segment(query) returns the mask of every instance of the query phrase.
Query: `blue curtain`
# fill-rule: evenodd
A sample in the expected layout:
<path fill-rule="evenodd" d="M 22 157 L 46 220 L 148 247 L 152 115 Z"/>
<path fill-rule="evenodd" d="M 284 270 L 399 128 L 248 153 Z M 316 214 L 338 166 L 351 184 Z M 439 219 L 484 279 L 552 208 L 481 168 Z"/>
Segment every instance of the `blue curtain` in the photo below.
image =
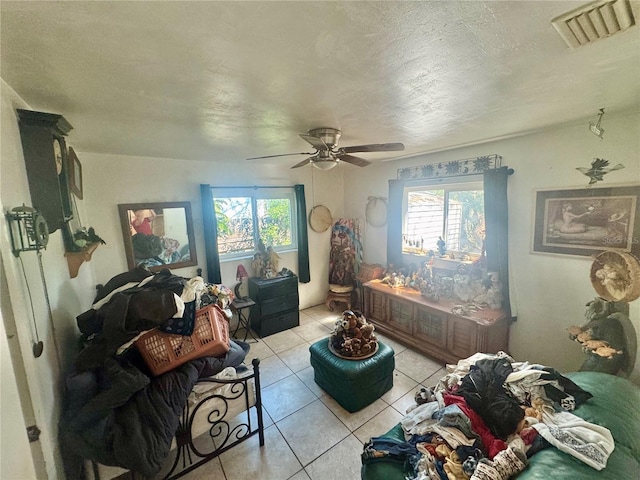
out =
<path fill-rule="evenodd" d="M 405 182 L 402 180 L 389 180 L 389 201 L 387 225 L 387 265 L 391 264 L 397 267 L 401 267 L 403 262 L 402 255 L 402 209 L 403 195 Z"/>
<path fill-rule="evenodd" d="M 296 211 L 298 239 L 298 278 L 300 283 L 306 283 L 310 282 L 309 254 L 308 249 L 308 240 L 307 217 L 305 194 L 304 185 L 300 184 L 294 186 L 296 201 Z"/>
<path fill-rule="evenodd" d="M 217 238 L 217 224 L 214 209 L 213 198 L 210 185 L 206 184 L 200 184 L 204 229 L 205 244 L 207 275 L 207 282 L 214 284 L 221 284 L 220 260 L 219 258 Z"/>
<path fill-rule="evenodd" d="M 508 208 L 507 185 L 508 176 L 514 172 L 507 167 L 501 167 L 485 171 L 483 175 L 485 226 L 486 230 L 485 240 L 487 271 L 499 273 L 499 279 L 503 286 L 503 293 L 505 300 L 504 309 L 509 319 L 511 315 L 509 289 L 508 246 Z"/>

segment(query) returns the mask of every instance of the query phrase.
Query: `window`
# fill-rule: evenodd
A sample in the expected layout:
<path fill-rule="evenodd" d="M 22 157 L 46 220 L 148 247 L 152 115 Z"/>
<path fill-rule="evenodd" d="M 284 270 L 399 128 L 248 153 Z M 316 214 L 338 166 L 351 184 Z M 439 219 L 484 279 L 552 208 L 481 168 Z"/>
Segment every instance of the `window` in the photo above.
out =
<path fill-rule="evenodd" d="M 416 185 L 405 187 L 403 199 L 403 225 L 402 252 L 412 254 L 425 254 L 430 250 L 437 251 L 440 238 L 445 242 L 446 252 L 451 251 L 470 254 L 478 254 L 482 252 L 485 228 L 484 217 L 484 196 L 482 182 L 460 184 Z"/>
<path fill-rule="evenodd" d="M 260 241 L 267 247 L 271 247 L 276 251 L 293 250 L 297 248 L 297 238 L 295 228 L 295 197 L 293 188 L 281 187 L 225 188 L 211 187 L 213 202 L 217 225 L 218 252 L 221 259 L 230 259 L 250 256 L 256 252 Z"/>

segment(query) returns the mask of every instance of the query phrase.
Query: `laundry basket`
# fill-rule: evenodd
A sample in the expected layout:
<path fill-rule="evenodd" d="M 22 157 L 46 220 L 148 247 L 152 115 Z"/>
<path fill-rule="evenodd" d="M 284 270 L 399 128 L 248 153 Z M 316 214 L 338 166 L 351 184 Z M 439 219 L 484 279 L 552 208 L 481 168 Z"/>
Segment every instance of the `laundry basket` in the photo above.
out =
<path fill-rule="evenodd" d="M 221 356 L 229 351 L 229 326 L 224 314 L 218 305 L 210 305 L 200 309 L 196 313 L 195 327 L 192 335 L 169 334 L 156 329 L 151 330 L 140 336 L 135 343 L 149 369 L 154 376 L 160 375 L 177 367 L 188 361 L 205 356 Z"/>

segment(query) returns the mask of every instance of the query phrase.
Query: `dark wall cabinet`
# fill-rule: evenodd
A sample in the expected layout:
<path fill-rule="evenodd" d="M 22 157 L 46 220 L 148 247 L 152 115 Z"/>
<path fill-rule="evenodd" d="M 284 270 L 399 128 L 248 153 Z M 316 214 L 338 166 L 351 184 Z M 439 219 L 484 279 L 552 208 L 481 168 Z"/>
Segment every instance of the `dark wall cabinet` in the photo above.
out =
<path fill-rule="evenodd" d="M 447 363 L 455 363 L 459 360 L 470 356 L 477 352 L 496 353 L 501 350 L 508 352 L 509 327 L 505 313 L 501 310 L 483 309 L 465 316 L 453 314 L 451 310 L 455 303 L 450 300 L 443 299 L 436 303 L 426 299 L 415 290 L 403 288 L 392 288 L 377 279 L 364 284 L 365 314 L 367 320 L 375 324 L 378 331 L 418 350 L 433 358 L 439 359 Z"/>
<path fill-rule="evenodd" d="M 70 195 L 69 178 L 68 151 L 64 137 L 73 127 L 60 115 L 18 109 L 19 126 L 31 198 L 32 206 L 41 213 L 47 222 L 50 234 L 63 227 L 73 216 L 73 208 Z"/>
<path fill-rule="evenodd" d="M 252 307 L 250 315 L 251 327 L 262 337 L 286 330 L 299 325 L 299 310 L 298 279 L 297 275 L 289 277 L 278 277 L 270 279 L 249 278 L 249 295 L 256 305 Z"/>

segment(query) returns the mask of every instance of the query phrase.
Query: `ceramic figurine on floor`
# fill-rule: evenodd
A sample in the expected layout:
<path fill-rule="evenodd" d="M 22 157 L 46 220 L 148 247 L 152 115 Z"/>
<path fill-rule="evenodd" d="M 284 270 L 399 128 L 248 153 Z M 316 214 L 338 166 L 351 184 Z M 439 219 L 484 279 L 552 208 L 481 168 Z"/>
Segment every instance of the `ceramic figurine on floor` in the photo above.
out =
<path fill-rule="evenodd" d="M 445 242 L 442 238 L 441 236 L 440 236 L 437 242 L 437 245 L 439 254 L 441 257 L 445 256 L 446 252 L 446 246 Z"/>

